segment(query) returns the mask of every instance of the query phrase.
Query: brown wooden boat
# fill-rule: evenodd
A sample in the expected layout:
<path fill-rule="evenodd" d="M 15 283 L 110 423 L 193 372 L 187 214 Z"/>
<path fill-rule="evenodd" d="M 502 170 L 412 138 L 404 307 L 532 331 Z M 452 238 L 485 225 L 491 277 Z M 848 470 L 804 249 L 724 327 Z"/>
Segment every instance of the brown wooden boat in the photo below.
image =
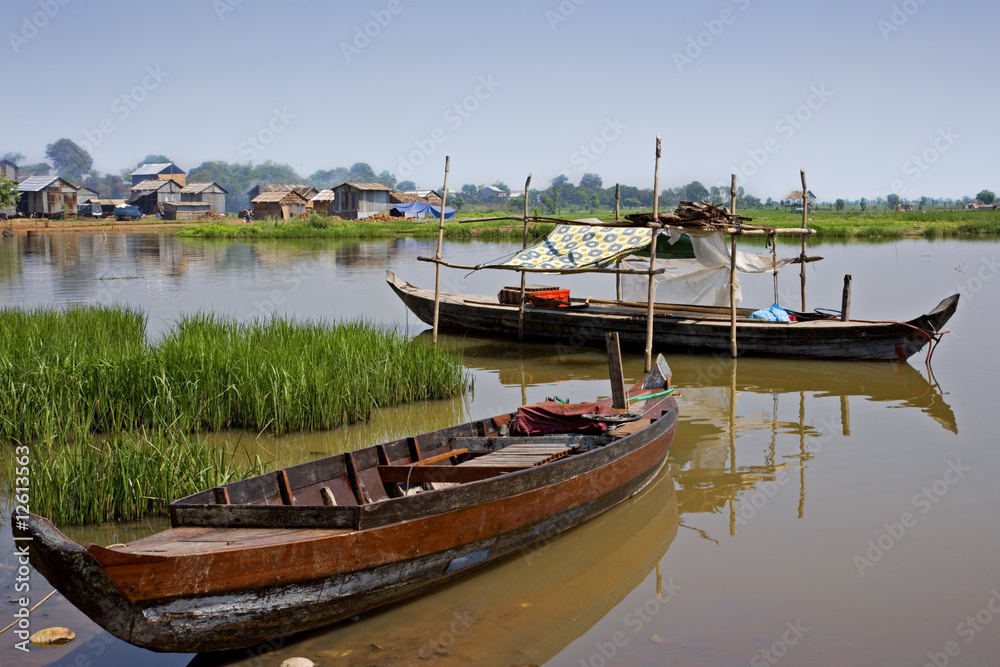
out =
<path fill-rule="evenodd" d="M 871 321 L 822 317 L 788 323 L 750 319 L 750 309 L 739 309 L 736 324 L 739 356 L 898 361 L 905 360 L 939 338 L 945 325 L 957 308 L 960 296 L 956 294 L 946 298 L 928 313 L 907 321 Z M 595 345 L 603 345 L 606 332 L 618 331 L 622 345 L 639 348 L 645 345 L 647 329 L 647 305 L 643 303 L 590 302 L 588 308 L 574 308 L 585 301 L 571 298 L 568 308 L 525 307 L 523 319 L 524 340 Z M 668 304 L 657 304 L 654 316 L 653 343 L 658 351 L 730 355 L 730 308 Z M 444 330 L 502 337 L 518 336 L 519 328 L 519 306 L 500 303 L 488 296 L 454 293 L 440 293 L 439 326 Z M 387 282 L 408 309 L 427 324 L 433 324 L 434 291 L 416 287 L 387 270 Z"/>
<path fill-rule="evenodd" d="M 417 594 L 541 544 L 615 506 L 648 485 L 663 466 L 676 429 L 677 405 L 669 390 L 669 369 L 661 357 L 643 380 L 631 388 L 628 414 L 610 408 L 610 399 L 594 402 L 595 413 L 585 417 L 608 431 L 593 435 L 569 429 L 542 435 L 516 435 L 522 410 L 317 460 L 209 490 L 173 502 L 170 508 L 172 528 L 126 545 L 81 547 L 60 533 L 48 520 L 34 515 L 13 523 L 16 537 L 31 538 L 30 561 L 73 604 L 116 637 L 155 651 L 194 652 L 239 648 L 325 625 Z"/>

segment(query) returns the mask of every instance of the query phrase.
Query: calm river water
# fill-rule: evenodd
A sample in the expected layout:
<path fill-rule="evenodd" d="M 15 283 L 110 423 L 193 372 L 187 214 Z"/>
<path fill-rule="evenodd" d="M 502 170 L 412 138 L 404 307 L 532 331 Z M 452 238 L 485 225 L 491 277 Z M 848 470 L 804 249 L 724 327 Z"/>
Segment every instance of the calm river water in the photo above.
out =
<path fill-rule="evenodd" d="M 62 648 L 15 651 L 12 633 L 0 634 L 0 663 L 23 665 L 274 665 L 291 656 L 306 656 L 321 665 L 833 665 L 997 665 L 1000 654 L 1000 461 L 992 412 L 997 409 L 1000 243 L 991 242 L 907 240 L 884 244 L 814 244 L 809 252 L 827 258 L 808 267 L 809 307 L 839 307 L 844 273 L 853 275 L 853 316 L 868 319 L 909 319 L 959 290 L 964 298 L 928 373 L 921 354 L 906 364 L 750 360 L 670 355 L 682 414 L 668 469 L 640 496 L 546 546 L 419 599 L 320 632 L 229 655 L 178 656 L 148 653 L 112 639 L 57 595 L 33 614 L 33 629 L 62 624 L 77 631 L 77 640 Z M 386 268 L 421 286 L 433 286 L 434 267 L 415 258 L 434 253 L 432 243 L 407 239 L 369 242 L 206 242 L 136 234 L 21 237 L 0 242 L 0 304 L 29 307 L 105 301 L 136 305 L 148 312 L 150 335 L 156 338 L 182 314 L 207 309 L 244 318 L 279 312 L 307 318 L 361 318 L 396 325 L 415 335 L 427 328 L 406 311 L 383 281 Z M 461 346 L 475 381 L 474 394 L 454 401 L 388 409 L 365 424 L 326 433 L 262 440 L 253 445 L 282 465 L 492 414 L 555 394 L 577 400 L 610 393 L 605 356 L 598 350 L 472 338 L 448 338 Z M 516 274 L 443 270 L 443 288 L 493 295 Z M 126 541 L 162 527 L 153 520 L 138 526 L 106 526 L 67 530 L 75 539 L 106 544 Z M 505 255 L 517 246 L 510 243 L 447 243 L 443 254 L 458 263 L 479 263 Z M 614 297 L 614 279 L 592 276 L 558 280 L 576 296 Z M 0 532 L 1 574 L 7 599 L 14 598 L 16 563 L 8 525 Z M 773 301 L 770 276 L 744 279 L 745 306 L 767 306 Z M 781 303 L 797 308 L 799 287 L 796 270 L 782 276 Z M 642 353 L 625 356 L 627 380 L 642 375 Z M 36 574 L 31 593 L 40 600 L 50 589 Z M 14 618 L 3 611 L 0 628 Z"/>

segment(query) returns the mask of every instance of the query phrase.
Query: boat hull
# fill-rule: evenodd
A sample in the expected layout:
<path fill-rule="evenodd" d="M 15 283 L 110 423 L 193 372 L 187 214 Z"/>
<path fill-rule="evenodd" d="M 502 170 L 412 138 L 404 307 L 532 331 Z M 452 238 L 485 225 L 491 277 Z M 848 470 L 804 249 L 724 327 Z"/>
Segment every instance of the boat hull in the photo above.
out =
<path fill-rule="evenodd" d="M 854 359 L 896 361 L 905 360 L 922 349 L 938 335 L 957 308 L 959 296 L 954 295 L 944 300 L 930 312 L 907 322 L 881 322 L 822 320 L 787 323 L 737 320 L 737 356 L 758 356 L 829 359 Z M 639 348 L 646 344 L 647 320 L 645 309 L 614 306 L 592 305 L 587 308 L 536 308 L 529 306 L 524 309 L 523 331 L 525 340 L 545 341 L 572 346 L 604 346 L 606 332 L 617 331 L 621 345 Z M 443 293 L 439 302 L 438 324 L 444 330 L 508 338 L 519 335 L 519 310 L 517 306 L 499 304 L 485 296 Z M 654 351 L 731 355 L 730 321 L 718 318 L 679 317 L 658 309 L 654 317 Z M 387 271 L 387 282 L 404 304 L 425 323 L 433 325 L 434 292 L 413 286 Z"/>
<path fill-rule="evenodd" d="M 181 556 L 159 556 L 155 547 L 135 555 L 93 546 L 84 548 L 67 539 L 45 519 L 32 515 L 14 533 L 33 540 L 31 563 L 75 605 L 111 633 L 135 645 L 157 651 L 216 651 L 251 646 L 268 640 L 327 625 L 381 606 L 409 598 L 496 562 L 536 548 L 608 510 L 643 489 L 662 469 L 676 429 L 677 409 L 672 395 L 649 402 L 646 413 L 655 417 L 648 426 L 609 445 L 555 463 L 418 495 L 363 506 L 358 530 L 329 527 L 275 529 L 269 544 L 250 549 L 194 550 Z M 173 528 L 172 539 L 197 541 L 220 530 L 206 526 Z M 227 528 L 224 534 L 236 542 L 247 529 Z M 298 507 L 274 508 L 292 513 Z"/>

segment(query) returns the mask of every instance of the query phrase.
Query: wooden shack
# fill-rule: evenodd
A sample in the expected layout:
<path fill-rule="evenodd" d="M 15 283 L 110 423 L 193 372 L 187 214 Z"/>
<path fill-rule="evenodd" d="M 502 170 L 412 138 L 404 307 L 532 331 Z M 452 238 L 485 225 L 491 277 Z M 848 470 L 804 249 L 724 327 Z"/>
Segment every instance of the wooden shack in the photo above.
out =
<path fill-rule="evenodd" d="M 147 179 L 131 186 L 128 203 L 137 206 L 143 215 L 154 215 L 158 213 L 163 213 L 163 203 L 181 200 L 180 192 L 183 186 L 172 179 L 165 180 Z"/>
<path fill-rule="evenodd" d="M 335 202 L 333 214 L 345 219 L 363 219 L 379 213 L 388 214 L 391 207 L 390 196 L 392 189 L 380 183 L 362 182 L 348 182 L 334 188 Z"/>
<path fill-rule="evenodd" d="M 212 206 L 209 202 L 199 201 L 168 201 L 163 204 L 163 220 L 195 220 L 205 218 L 207 213 L 212 210 Z"/>
<path fill-rule="evenodd" d="M 208 183 L 189 183 L 179 191 L 181 202 L 187 202 L 191 203 L 202 202 L 209 204 L 211 210 L 224 214 L 226 210 L 226 195 L 230 194 L 228 191 L 216 182 Z"/>
<path fill-rule="evenodd" d="M 0 178 L 4 178 L 16 182 L 20 180 L 19 173 L 19 167 L 13 162 L 7 159 L 0 159 Z"/>
<path fill-rule="evenodd" d="M 20 199 L 17 209 L 19 214 L 28 217 L 76 216 L 77 211 L 77 187 L 71 183 L 60 177 L 42 176 L 34 176 L 26 179 L 18 184 Z"/>
<path fill-rule="evenodd" d="M 286 192 L 262 192 L 251 200 L 254 219 L 259 220 L 270 217 L 286 220 L 306 212 L 307 200 L 297 192 L 290 191 Z"/>
<path fill-rule="evenodd" d="M 335 203 L 335 192 L 331 189 L 323 189 L 311 199 L 311 205 L 314 212 L 323 215 L 333 215 L 333 211 Z"/>
<path fill-rule="evenodd" d="M 131 180 L 134 186 L 146 180 L 172 180 L 182 187 L 186 185 L 186 176 L 185 172 L 173 163 L 153 163 L 149 164 L 144 164 L 131 173 Z"/>

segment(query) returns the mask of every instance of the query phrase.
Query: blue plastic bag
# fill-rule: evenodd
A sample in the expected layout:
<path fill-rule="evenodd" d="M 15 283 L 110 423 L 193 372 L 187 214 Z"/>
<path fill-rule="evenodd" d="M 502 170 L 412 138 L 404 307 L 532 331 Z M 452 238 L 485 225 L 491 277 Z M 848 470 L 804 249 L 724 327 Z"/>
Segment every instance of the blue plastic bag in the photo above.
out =
<path fill-rule="evenodd" d="M 756 319 L 775 322 L 791 322 L 790 318 L 787 312 L 782 308 L 776 304 L 772 304 L 771 308 L 761 309 L 754 312 L 750 315 L 750 319 Z"/>

